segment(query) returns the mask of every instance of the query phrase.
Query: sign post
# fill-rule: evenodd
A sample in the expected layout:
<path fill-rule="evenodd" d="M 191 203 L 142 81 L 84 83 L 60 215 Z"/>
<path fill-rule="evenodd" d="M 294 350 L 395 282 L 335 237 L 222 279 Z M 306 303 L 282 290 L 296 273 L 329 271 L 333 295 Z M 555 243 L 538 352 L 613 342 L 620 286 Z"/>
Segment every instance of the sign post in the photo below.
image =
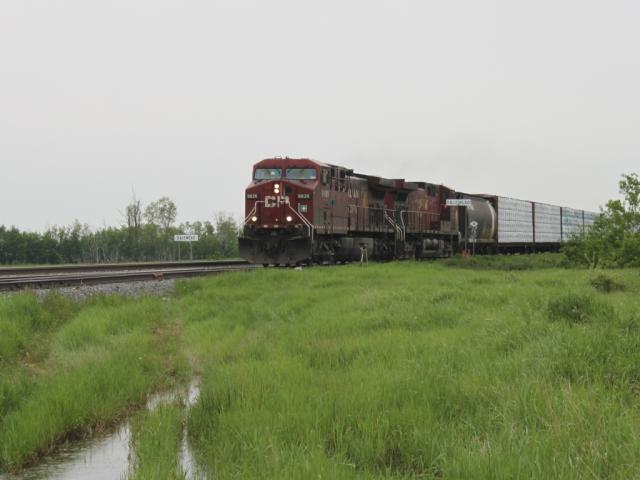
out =
<path fill-rule="evenodd" d="M 178 242 L 178 252 L 179 260 L 181 260 L 180 242 L 188 242 L 190 247 L 190 260 L 193 260 L 193 255 L 192 242 L 196 241 L 197 242 L 199 238 L 198 235 L 189 235 L 181 234 L 179 235 L 174 235 L 174 242 Z"/>
<path fill-rule="evenodd" d="M 475 253 L 475 246 L 477 238 L 478 222 L 474 220 L 469 223 L 470 231 L 470 240 L 472 244 L 472 254 L 474 257 Z"/>

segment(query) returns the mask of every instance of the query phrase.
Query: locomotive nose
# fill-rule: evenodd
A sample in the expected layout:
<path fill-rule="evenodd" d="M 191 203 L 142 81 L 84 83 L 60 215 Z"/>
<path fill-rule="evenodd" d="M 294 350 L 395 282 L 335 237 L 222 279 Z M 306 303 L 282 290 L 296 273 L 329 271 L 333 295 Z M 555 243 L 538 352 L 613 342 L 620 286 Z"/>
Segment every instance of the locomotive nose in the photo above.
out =
<path fill-rule="evenodd" d="M 309 223 L 301 215 L 305 215 L 309 210 L 309 204 L 311 197 L 310 189 L 301 186 L 283 179 L 274 179 L 262 182 L 257 185 L 252 185 L 247 191 L 246 218 L 245 223 L 261 228 L 289 228 L 293 227 L 300 228 Z M 302 199 L 302 206 L 298 205 Z"/>
<path fill-rule="evenodd" d="M 269 225 L 275 227 L 282 227 L 292 223 L 294 220 L 291 210 L 290 204 L 291 186 L 280 180 L 270 182 L 264 186 L 264 200 L 259 217 L 260 224 L 265 225 Z"/>

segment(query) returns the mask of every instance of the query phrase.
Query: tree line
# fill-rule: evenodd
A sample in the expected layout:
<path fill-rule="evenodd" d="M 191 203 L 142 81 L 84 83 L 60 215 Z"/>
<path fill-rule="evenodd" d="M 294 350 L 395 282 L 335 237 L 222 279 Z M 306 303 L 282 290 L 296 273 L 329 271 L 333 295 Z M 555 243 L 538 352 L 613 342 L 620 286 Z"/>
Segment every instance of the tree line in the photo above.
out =
<path fill-rule="evenodd" d="M 632 267 L 640 267 L 640 179 L 636 173 L 623 174 L 618 186 L 622 198 L 608 201 L 593 225 L 582 235 L 571 240 L 562 246 L 562 250 L 570 264 L 579 266 L 611 268 Z"/>
<path fill-rule="evenodd" d="M 176 225 L 177 205 L 169 198 L 163 197 L 145 206 L 134 197 L 123 211 L 123 225 L 115 227 L 105 227 L 95 230 L 77 221 L 68 226 L 53 226 L 42 232 L 22 231 L 15 227 L 0 226 L 0 264 L 8 265 L 19 264 L 113 263 L 118 262 L 169 261 L 189 258 L 191 252 L 188 243 L 179 244 L 173 241 L 174 234 L 196 234 L 200 239 L 192 244 L 193 259 L 217 259 L 238 257 L 237 239 L 241 224 L 228 214 L 217 213 L 212 220 L 187 222 Z"/>

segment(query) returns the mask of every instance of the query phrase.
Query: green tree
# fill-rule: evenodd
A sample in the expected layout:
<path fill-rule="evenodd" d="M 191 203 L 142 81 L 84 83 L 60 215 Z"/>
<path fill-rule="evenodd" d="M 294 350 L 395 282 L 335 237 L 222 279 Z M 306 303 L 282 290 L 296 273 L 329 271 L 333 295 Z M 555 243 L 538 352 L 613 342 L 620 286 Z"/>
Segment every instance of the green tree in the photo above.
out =
<path fill-rule="evenodd" d="M 161 227 L 166 232 L 174 224 L 177 216 L 177 208 L 174 202 L 167 197 L 162 197 L 156 201 L 151 203 L 145 208 L 144 217 L 147 222 Z"/>
<path fill-rule="evenodd" d="M 581 236 L 573 239 L 563 246 L 563 251 L 570 263 L 586 265 L 592 268 L 599 267 L 617 267 L 640 266 L 640 179 L 636 173 L 622 175 L 619 185 L 620 193 L 623 198 L 608 201 L 595 223 Z"/>
<path fill-rule="evenodd" d="M 0 224 L 0 264 L 69 263 L 107 263 L 133 261 L 174 260 L 178 258 L 178 246 L 173 240 L 173 235 L 179 233 L 197 234 L 200 240 L 193 244 L 194 259 L 228 258 L 237 256 L 237 237 L 239 225 L 231 215 L 218 213 L 213 221 L 184 222 L 176 228 L 177 206 L 169 198 L 163 197 L 143 209 L 141 202 L 134 196 L 123 212 L 123 223 L 118 227 L 104 227 L 95 231 L 76 220 L 72 225 L 51 227 L 42 233 L 21 231 L 14 227 L 8 228 Z"/>
<path fill-rule="evenodd" d="M 236 257 L 238 254 L 238 246 L 239 224 L 235 221 L 231 215 L 221 213 L 216 216 L 215 223 L 216 236 L 219 249 L 219 257 L 226 258 Z"/>
<path fill-rule="evenodd" d="M 133 194 L 130 203 L 126 206 L 123 215 L 125 221 L 127 236 L 126 243 L 123 248 L 123 254 L 131 260 L 140 260 L 141 256 L 140 240 L 143 212 L 142 203 L 136 197 L 134 192 Z"/>
<path fill-rule="evenodd" d="M 143 216 L 147 223 L 144 227 L 142 233 L 142 239 L 144 255 L 146 259 L 169 260 L 175 259 L 174 246 L 172 240 L 172 236 L 177 231 L 173 228 L 177 215 L 177 208 L 174 202 L 167 197 L 162 197 L 156 201 L 151 203 L 145 208 Z"/>

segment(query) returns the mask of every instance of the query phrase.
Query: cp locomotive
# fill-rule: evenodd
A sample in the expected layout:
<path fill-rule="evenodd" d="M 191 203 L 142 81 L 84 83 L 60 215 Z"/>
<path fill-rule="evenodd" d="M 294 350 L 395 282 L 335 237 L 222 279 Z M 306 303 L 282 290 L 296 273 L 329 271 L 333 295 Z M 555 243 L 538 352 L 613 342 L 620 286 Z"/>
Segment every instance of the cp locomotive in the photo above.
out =
<path fill-rule="evenodd" d="M 365 250 L 369 258 L 382 259 L 445 257 L 462 251 L 491 252 L 540 251 L 557 249 L 563 240 L 580 233 L 594 221 L 596 214 L 557 206 L 493 195 L 461 193 L 445 186 L 427 182 L 385 178 L 357 173 L 351 169 L 302 158 L 269 158 L 254 164 L 252 180 L 245 193 L 245 216 L 243 232 L 239 240 L 240 256 L 253 263 L 289 265 L 312 262 L 337 262 L 359 260 Z"/>

